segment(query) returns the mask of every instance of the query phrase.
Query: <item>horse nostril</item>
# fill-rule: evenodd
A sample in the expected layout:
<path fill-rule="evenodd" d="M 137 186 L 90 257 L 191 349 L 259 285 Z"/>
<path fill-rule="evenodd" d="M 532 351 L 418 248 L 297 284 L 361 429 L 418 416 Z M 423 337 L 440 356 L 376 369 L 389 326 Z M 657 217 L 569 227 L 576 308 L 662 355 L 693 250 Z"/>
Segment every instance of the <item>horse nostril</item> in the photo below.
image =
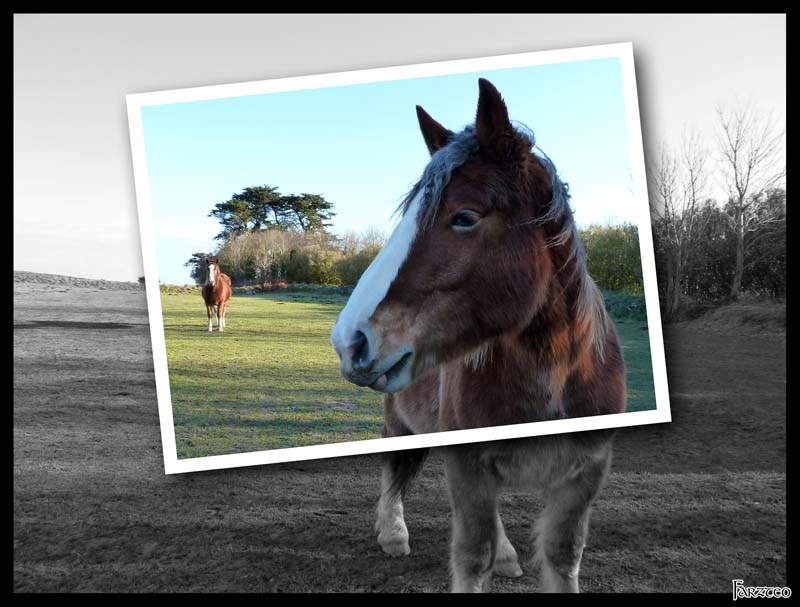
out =
<path fill-rule="evenodd" d="M 361 369 L 367 366 L 369 362 L 369 345 L 366 335 L 360 331 L 356 331 L 352 342 L 348 350 L 349 350 L 353 367 Z"/>

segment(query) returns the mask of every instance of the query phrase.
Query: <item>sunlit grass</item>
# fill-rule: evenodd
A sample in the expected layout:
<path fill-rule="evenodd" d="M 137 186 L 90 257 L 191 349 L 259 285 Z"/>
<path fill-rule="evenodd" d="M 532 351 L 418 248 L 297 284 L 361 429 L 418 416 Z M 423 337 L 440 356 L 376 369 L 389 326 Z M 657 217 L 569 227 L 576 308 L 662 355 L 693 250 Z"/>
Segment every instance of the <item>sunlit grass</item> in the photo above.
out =
<path fill-rule="evenodd" d="M 161 293 L 178 457 L 184 458 L 380 438 L 383 420 L 382 395 L 347 383 L 338 372 L 338 361 L 329 341 L 330 329 L 348 296 L 328 292 L 278 293 L 234 296 L 229 304 L 226 331 L 208 333 L 204 304 L 199 293 Z M 632 317 L 616 319 L 628 372 L 628 411 L 655 408 L 646 322 Z"/>

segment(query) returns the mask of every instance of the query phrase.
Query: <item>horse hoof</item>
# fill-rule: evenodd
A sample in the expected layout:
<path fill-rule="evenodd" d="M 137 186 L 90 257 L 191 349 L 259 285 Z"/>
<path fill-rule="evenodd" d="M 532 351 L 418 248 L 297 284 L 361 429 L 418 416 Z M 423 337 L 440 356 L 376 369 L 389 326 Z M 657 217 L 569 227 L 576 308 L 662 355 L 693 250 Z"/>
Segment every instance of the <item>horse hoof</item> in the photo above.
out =
<path fill-rule="evenodd" d="M 382 550 L 384 552 L 392 557 L 398 557 L 410 555 L 410 547 L 407 541 L 398 540 L 396 541 L 391 541 L 381 544 Z"/>
<path fill-rule="evenodd" d="M 396 533 L 391 535 L 388 533 L 384 534 L 382 533 L 378 534 L 378 542 L 385 553 L 393 557 L 411 555 L 411 548 L 408 544 L 408 531 L 404 533 Z"/>
<path fill-rule="evenodd" d="M 493 570 L 493 573 L 501 577 L 512 578 L 516 578 L 522 576 L 523 572 L 517 561 L 506 561 L 499 563 L 495 563 Z"/>

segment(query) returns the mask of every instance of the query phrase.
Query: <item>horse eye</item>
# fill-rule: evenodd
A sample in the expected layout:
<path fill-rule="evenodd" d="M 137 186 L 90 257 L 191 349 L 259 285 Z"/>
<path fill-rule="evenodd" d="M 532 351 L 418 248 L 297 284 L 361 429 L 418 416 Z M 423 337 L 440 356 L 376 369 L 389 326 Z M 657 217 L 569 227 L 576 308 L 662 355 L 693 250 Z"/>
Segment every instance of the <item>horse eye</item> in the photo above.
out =
<path fill-rule="evenodd" d="M 473 211 L 460 211 L 451 218 L 450 225 L 457 231 L 467 231 L 475 227 L 479 223 L 481 216 L 477 213 Z"/>

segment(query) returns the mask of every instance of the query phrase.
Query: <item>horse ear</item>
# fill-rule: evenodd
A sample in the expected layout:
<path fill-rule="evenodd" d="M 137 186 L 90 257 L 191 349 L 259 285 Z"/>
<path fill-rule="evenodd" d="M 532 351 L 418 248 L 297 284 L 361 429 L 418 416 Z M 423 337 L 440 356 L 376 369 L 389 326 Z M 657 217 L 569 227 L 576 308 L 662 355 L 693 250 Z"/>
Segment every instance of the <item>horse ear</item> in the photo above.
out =
<path fill-rule="evenodd" d="M 514 138 L 514 130 L 509 120 L 507 108 L 498 90 L 487 79 L 479 78 L 479 96 L 475 127 L 479 145 L 483 149 L 491 153 L 502 153 L 506 151 Z"/>
<path fill-rule="evenodd" d="M 431 155 L 432 155 L 439 149 L 445 146 L 453 135 L 453 132 L 443 126 L 435 120 L 420 106 L 416 106 L 416 110 L 421 131 L 427 147 Z"/>

